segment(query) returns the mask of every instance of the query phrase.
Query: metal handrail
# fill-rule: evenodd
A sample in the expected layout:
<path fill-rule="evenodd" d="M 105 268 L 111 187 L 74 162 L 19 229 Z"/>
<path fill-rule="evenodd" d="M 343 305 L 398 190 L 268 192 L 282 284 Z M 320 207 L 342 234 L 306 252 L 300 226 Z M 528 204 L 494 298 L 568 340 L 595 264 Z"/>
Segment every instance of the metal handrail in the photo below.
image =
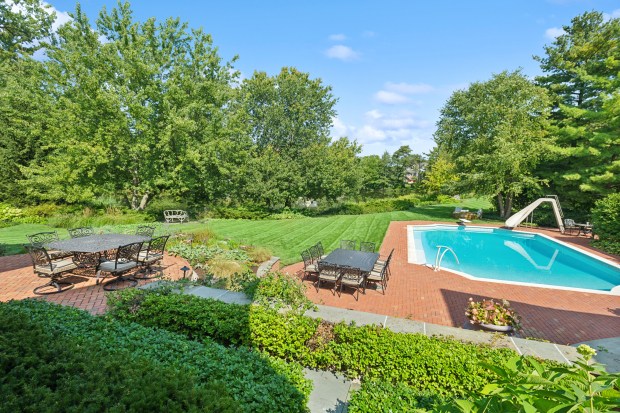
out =
<path fill-rule="evenodd" d="M 435 271 L 439 271 L 441 263 L 446 252 L 450 251 L 455 258 L 458 265 L 459 264 L 460 264 L 459 260 L 456 254 L 451 247 L 446 246 L 442 245 L 438 245 L 437 248 L 438 248 L 435 261 L 434 270 Z M 443 248 L 443 254 L 442 252 L 440 257 L 440 253 L 442 250 Z"/>

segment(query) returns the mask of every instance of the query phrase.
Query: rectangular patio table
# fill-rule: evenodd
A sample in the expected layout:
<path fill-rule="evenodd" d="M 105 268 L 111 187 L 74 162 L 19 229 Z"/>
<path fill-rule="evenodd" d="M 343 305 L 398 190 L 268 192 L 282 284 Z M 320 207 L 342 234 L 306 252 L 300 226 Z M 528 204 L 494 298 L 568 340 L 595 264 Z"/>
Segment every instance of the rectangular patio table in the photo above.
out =
<path fill-rule="evenodd" d="M 334 265 L 347 266 L 360 269 L 363 273 L 368 273 L 373 269 L 375 264 L 379 257 L 379 253 L 342 249 L 339 248 L 334 250 L 321 261 Z"/>
<path fill-rule="evenodd" d="M 63 240 L 55 241 L 45 244 L 46 248 L 72 252 L 93 253 L 116 249 L 120 246 L 132 243 L 148 241 L 150 238 L 138 235 L 118 234 L 97 234 L 88 236 Z"/>
<path fill-rule="evenodd" d="M 139 235 L 119 234 L 99 234 L 50 242 L 44 246 L 50 249 L 54 249 L 76 253 L 75 260 L 77 265 L 82 268 L 91 267 L 95 267 L 96 271 L 96 282 L 98 285 L 101 272 L 99 269 L 100 261 L 100 253 L 111 250 L 114 250 L 123 245 L 139 242 L 144 242 L 151 239 L 148 237 Z"/>

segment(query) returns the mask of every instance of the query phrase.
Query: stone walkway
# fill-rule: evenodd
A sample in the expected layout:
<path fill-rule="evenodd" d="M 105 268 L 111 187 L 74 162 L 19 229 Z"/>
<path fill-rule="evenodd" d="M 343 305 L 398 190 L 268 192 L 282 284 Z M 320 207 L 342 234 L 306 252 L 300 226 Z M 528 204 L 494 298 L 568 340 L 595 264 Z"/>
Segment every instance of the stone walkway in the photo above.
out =
<path fill-rule="evenodd" d="M 368 289 L 366 295 L 360 295 L 359 301 L 355 300 L 351 292 L 344 292 L 341 296 L 335 295 L 326 287 L 317 292 L 311 280 L 307 280 L 307 295 L 314 303 L 431 323 L 445 326 L 470 328 L 464 313 L 469 298 L 479 299 L 490 298 L 507 299 L 522 317 L 524 330 L 521 336 L 547 340 L 561 344 L 569 344 L 620 336 L 620 296 L 504 284 L 471 280 L 446 271 L 435 272 L 423 266 L 408 263 L 407 225 L 418 224 L 429 224 L 434 222 L 415 221 L 411 222 L 391 222 L 380 250 L 382 257 L 388 256 L 391 249 L 395 249 L 391 267 L 392 273 L 385 296 L 380 290 Z M 620 257 L 605 254 L 588 245 L 590 240 L 584 237 L 562 235 L 558 231 L 537 229 L 531 232 L 542 233 L 578 246 L 620 264 Z M 303 262 L 283 268 L 283 271 L 302 277 Z"/>

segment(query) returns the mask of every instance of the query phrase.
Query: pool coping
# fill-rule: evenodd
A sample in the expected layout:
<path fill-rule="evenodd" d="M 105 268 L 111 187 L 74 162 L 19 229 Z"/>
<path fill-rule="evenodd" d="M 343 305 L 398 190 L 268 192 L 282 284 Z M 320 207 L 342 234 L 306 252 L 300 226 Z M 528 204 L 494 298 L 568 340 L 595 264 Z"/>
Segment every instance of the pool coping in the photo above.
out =
<path fill-rule="evenodd" d="M 562 290 L 598 294 L 616 296 L 620 296 L 620 285 L 615 286 L 609 291 L 604 291 L 562 286 L 514 281 L 509 281 L 497 279 L 476 277 L 470 274 L 448 268 L 440 268 L 442 270 L 453 273 L 473 281 L 478 281 L 521 286 Z M 421 264 L 419 253 L 426 254 L 420 248 L 416 248 L 413 231 L 415 227 L 458 227 L 458 225 L 438 223 L 433 224 L 407 225 L 407 239 L 408 263 L 418 265 L 422 265 L 428 268 L 433 269 L 432 265 L 426 263 L 426 259 Z M 470 225 L 469 228 L 492 229 L 503 229 L 507 231 L 536 236 L 537 235 L 559 244 L 577 252 L 582 253 L 590 257 L 620 270 L 620 265 L 605 258 L 542 233 L 535 233 L 497 227 Z"/>

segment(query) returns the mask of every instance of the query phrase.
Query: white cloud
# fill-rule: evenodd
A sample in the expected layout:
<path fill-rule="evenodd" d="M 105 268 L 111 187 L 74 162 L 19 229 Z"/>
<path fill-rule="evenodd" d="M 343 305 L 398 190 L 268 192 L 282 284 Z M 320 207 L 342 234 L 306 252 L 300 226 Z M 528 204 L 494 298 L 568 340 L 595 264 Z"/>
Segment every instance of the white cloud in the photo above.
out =
<path fill-rule="evenodd" d="M 615 18 L 620 18 L 620 9 L 616 9 L 609 13 L 603 13 L 603 17 L 605 21 L 608 21 Z"/>
<path fill-rule="evenodd" d="M 337 34 L 333 34 L 329 36 L 329 40 L 334 41 L 342 41 L 346 40 L 346 35 L 345 35 L 341 33 Z"/>
<path fill-rule="evenodd" d="M 56 18 L 53 24 L 52 25 L 52 31 L 56 32 L 60 26 L 61 26 L 71 21 L 72 19 L 68 12 L 61 11 L 57 9 L 53 6 L 48 4 L 49 3 L 44 3 L 45 5 L 49 5 L 50 7 L 48 10 L 56 13 Z"/>
<path fill-rule="evenodd" d="M 412 84 L 402 82 L 400 83 L 396 83 L 388 82 L 385 86 L 387 90 L 397 93 L 404 94 L 419 94 L 428 93 L 434 91 L 433 86 L 424 83 Z"/>
<path fill-rule="evenodd" d="M 548 28 L 545 32 L 545 37 L 551 40 L 555 40 L 558 37 L 566 33 L 564 31 L 562 28 L 551 27 L 553 28 Z"/>
<path fill-rule="evenodd" d="M 376 33 L 372 31 L 367 30 L 362 33 L 363 38 L 364 37 L 367 38 L 371 38 L 376 36 Z"/>
<path fill-rule="evenodd" d="M 325 52 L 326 56 L 330 58 L 333 58 L 345 61 L 349 61 L 359 59 L 360 54 L 347 46 L 341 45 L 334 45 Z"/>
<path fill-rule="evenodd" d="M 401 94 L 394 92 L 382 90 L 375 94 L 375 100 L 381 103 L 390 104 L 394 105 L 395 104 L 400 104 L 407 103 L 411 100 L 409 98 Z"/>
<path fill-rule="evenodd" d="M 340 119 L 337 117 L 333 117 L 332 120 L 332 124 L 331 133 L 333 137 L 339 138 L 345 136 L 347 136 L 350 128 Z"/>
<path fill-rule="evenodd" d="M 363 144 L 366 143 L 371 143 L 375 142 L 384 141 L 387 137 L 386 132 L 375 127 L 371 125 L 364 125 L 363 127 L 356 131 L 354 137 L 358 142 Z"/>

